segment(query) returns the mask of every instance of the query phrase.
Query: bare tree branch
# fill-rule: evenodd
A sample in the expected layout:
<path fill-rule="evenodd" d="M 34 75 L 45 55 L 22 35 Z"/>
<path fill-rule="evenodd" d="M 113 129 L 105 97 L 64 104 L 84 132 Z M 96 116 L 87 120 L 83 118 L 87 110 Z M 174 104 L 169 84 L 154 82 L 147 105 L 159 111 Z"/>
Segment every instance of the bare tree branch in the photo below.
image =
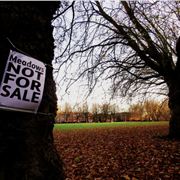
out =
<path fill-rule="evenodd" d="M 122 1 L 112 4 L 104 2 L 94 1 L 80 1 L 74 2 L 68 6 L 64 6 L 56 17 L 59 23 L 56 23 L 57 33 L 59 27 L 59 33 L 55 34 L 57 41 L 57 45 L 59 49 L 58 54 L 55 58 L 58 64 L 56 70 L 57 74 L 56 79 L 57 81 L 62 68 L 67 75 L 74 64 L 73 78 L 69 78 L 68 87 L 80 79 L 87 79 L 90 93 L 98 82 L 101 77 L 105 80 L 111 79 L 112 84 L 112 91 L 125 95 L 129 92 L 131 94 L 141 91 L 148 92 L 153 88 L 159 86 L 159 92 L 162 94 L 167 94 L 168 84 L 169 80 L 174 77 L 176 65 L 174 57 L 176 53 L 173 45 L 176 39 L 179 27 L 178 20 L 179 15 L 177 11 L 179 3 L 175 2 L 170 2 L 166 3 L 160 2 L 148 2 Z M 170 28 L 173 24 L 174 31 Z M 160 12 L 161 8 L 164 11 Z"/>

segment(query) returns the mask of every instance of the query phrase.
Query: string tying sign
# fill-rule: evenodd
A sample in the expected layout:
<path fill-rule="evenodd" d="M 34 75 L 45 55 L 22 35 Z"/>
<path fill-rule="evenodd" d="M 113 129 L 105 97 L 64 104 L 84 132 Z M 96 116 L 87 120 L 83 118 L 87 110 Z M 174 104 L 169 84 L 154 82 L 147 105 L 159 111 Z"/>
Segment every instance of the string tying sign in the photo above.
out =
<path fill-rule="evenodd" d="M 42 99 L 42 98 L 44 87 L 45 76 L 46 70 L 45 64 L 38 60 L 15 51 L 11 50 L 10 51 L 9 56 L 7 62 L 0 88 L 0 106 L 30 111 L 33 112 L 37 112 L 39 106 Z"/>

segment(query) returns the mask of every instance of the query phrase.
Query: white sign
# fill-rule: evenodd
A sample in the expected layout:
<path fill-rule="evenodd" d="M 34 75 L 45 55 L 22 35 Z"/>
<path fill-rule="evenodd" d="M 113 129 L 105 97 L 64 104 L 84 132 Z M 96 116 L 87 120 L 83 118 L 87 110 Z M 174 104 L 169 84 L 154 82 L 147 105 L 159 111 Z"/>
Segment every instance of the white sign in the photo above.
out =
<path fill-rule="evenodd" d="M 44 86 L 45 77 L 46 69 L 45 64 L 33 58 L 20 53 L 15 51 L 10 50 L 10 53 L 7 62 L 0 88 L 0 107 L 5 107 L 14 109 L 18 109 L 24 111 L 29 111 L 34 112 L 36 113 L 40 104 L 42 98 Z"/>

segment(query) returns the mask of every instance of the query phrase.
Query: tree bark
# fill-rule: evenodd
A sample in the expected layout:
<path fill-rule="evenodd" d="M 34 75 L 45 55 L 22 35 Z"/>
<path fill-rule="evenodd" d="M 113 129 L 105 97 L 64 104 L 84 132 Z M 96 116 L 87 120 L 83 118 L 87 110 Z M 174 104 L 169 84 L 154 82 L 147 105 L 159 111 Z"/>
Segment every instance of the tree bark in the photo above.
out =
<path fill-rule="evenodd" d="M 168 84 L 169 90 L 169 106 L 171 113 L 170 123 L 169 126 L 169 135 L 171 138 L 175 138 L 180 139 L 180 37 L 177 41 L 176 46 L 177 56 L 177 60 L 176 67 L 175 71 L 173 75 L 169 75 L 169 77 L 171 77 L 167 84 Z"/>
<path fill-rule="evenodd" d="M 169 88 L 169 106 L 171 114 L 171 116 L 169 126 L 169 137 L 171 138 L 175 138 L 179 139 L 180 137 L 180 87 L 178 82 L 180 82 L 180 81 L 176 80 L 178 81 L 173 82 L 171 86 L 173 87 Z"/>
<path fill-rule="evenodd" d="M 64 179 L 63 170 L 63 166 L 60 158 L 53 143 L 53 127 L 56 114 L 57 102 L 55 83 L 53 79 L 52 69 L 49 65 L 47 68 L 43 98 L 38 111 L 43 113 L 41 114 L 34 114 L 1 110 L 0 111 L 0 180 L 59 180 Z M 59 2 L 44 2 L 38 1 L 40 2 L 0 2 L 0 19 L 1 23 L 0 36 L 0 79 L 1 81 L 9 50 L 13 46 L 6 40 L 7 36 L 19 50 L 20 49 L 35 58 L 38 59 L 47 64 L 51 64 L 54 54 L 54 42 L 52 34 L 53 30 L 51 23 L 52 17 L 59 5 Z"/>

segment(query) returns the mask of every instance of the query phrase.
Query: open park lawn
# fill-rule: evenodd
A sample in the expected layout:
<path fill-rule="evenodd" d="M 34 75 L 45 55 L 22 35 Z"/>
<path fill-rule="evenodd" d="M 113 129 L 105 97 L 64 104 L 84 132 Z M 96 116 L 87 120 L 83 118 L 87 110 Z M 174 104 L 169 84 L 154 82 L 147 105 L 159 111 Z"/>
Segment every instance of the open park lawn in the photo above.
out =
<path fill-rule="evenodd" d="M 86 128 L 72 130 L 62 130 L 59 128 L 55 128 L 54 133 L 56 147 L 64 163 L 66 180 L 128 180 L 180 180 L 180 142 L 178 141 L 159 138 L 159 136 L 167 135 L 168 131 L 168 124 L 158 125 L 134 126 L 125 126 L 93 128 L 90 129 Z"/>

